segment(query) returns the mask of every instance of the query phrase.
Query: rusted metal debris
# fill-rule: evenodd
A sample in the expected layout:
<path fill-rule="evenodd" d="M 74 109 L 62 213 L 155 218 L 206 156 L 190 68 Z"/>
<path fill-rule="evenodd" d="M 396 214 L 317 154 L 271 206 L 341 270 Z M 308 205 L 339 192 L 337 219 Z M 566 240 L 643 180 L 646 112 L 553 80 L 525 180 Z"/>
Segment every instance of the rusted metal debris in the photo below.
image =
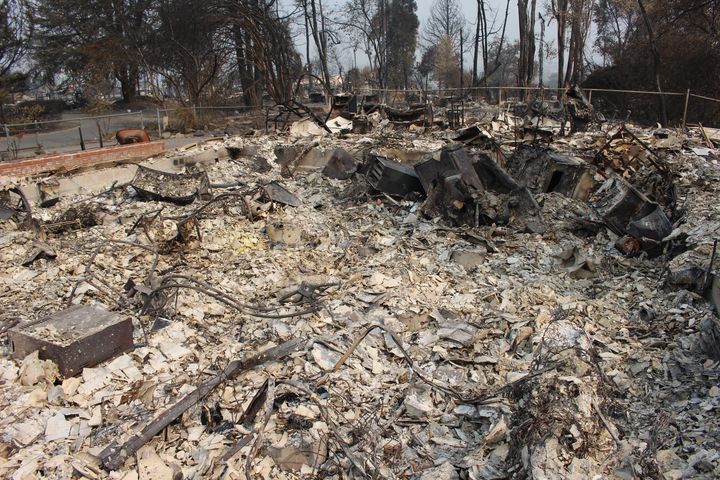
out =
<path fill-rule="evenodd" d="M 169 202 L 179 205 L 186 205 L 191 203 L 197 198 L 201 198 L 207 195 L 210 189 L 210 182 L 205 171 L 181 174 L 171 173 L 152 169 L 139 165 L 137 172 L 130 184 L 142 200 L 153 200 Z"/>
<path fill-rule="evenodd" d="M 585 131 L 590 123 L 596 118 L 593 106 L 585 95 L 581 88 L 577 86 L 572 86 L 567 93 L 567 110 L 569 114 L 571 123 L 571 133 L 580 132 Z"/>
<path fill-rule="evenodd" d="M 21 264 L 21 265 L 26 267 L 32 265 L 36 261 L 41 259 L 50 260 L 54 260 L 57 256 L 57 255 L 54 249 L 45 243 L 39 241 L 35 243 L 35 248 Z"/>
<path fill-rule="evenodd" d="M 587 163 L 579 158 L 555 152 L 548 148 L 537 144 L 522 144 L 516 148 L 515 152 L 508 160 L 508 171 L 516 179 L 535 193 L 544 193 L 557 192 L 572 198 L 584 201 L 588 199 L 594 186 L 592 171 Z"/>
<path fill-rule="evenodd" d="M 454 225 L 476 226 L 494 224 L 511 224 L 522 230 L 539 233 L 545 230 L 539 206 L 528 189 L 517 182 L 485 153 L 478 153 L 471 158 L 460 143 L 442 148 L 440 160 L 430 159 L 415 164 L 412 168 L 378 155 L 371 155 L 365 170 L 368 182 L 374 189 L 390 195 L 406 196 L 412 193 L 427 195 L 422 211 L 429 217 L 443 217 Z"/>
<path fill-rule="evenodd" d="M 593 204 L 594 208 L 602 217 L 608 227 L 617 234 L 621 236 L 628 235 L 638 241 L 642 250 L 650 249 L 659 254 L 657 247 L 662 240 L 672 232 L 672 224 L 669 218 L 660 205 L 652 201 L 619 176 L 613 175 L 595 192 Z M 625 242 L 622 249 L 628 253 L 637 251 L 637 248 L 633 242 Z"/>
<path fill-rule="evenodd" d="M 422 123 L 425 119 L 426 110 L 424 106 L 403 110 L 395 109 L 391 107 L 385 106 L 384 111 L 388 118 L 391 122 L 406 123 Z"/>
<path fill-rule="evenodd" d="M 83 368 L 90 367 L 133 348 L 133 327 L 131 319 L 93 306 L 76 305 L 38 321 L 18 326 L 8 331 L 14 358 L 21 360 L 31 353 L 38 350 L 40 359 L 49 359 L 56 363 L 62 376 L 71 377 L 81 372 Z"/>
<path fill-rule="evenodd" d="M 11 185 L 0 188 L 0 220 L 6 220 L 14 217 L 18 218 L 22 212 L 25 221 L 26 220 L 32 219 L 32 207 L 25 193 L 16 185 Z"/>
<path fill-rule="evenodd" d="M 377 190 L 391 195 L 395 195 L 403 197 L 413 193 L 418 194 L 422 193 L 423 189 L 419 179 L 413 168 L 379 155 L 371 155 L 368 163 L 366 176 L 371 186 Z"/>
<path fill-rule="evenodd" d="M 288 190 L 278 182 L 273 181 L 262 187 L 265 194 L 268 200 L 290 206 L 299 207 L 303 202 L 294 194 Z"/>
<path fill-rule="evenodd" d="M 440 162 L 432 159 L 416 164 L 415 169 L 428 196 L 422 211 L 430 217 L 444 217 L 453 224 L 475 226 L 493 224 L 512 224 L 522 230 L 539 233 L 545 230 L 539 206 L 528 189 L 520 185 L 487 155 L 479 154 L 470 158 L 460 144 L 443 147 Z"/>
<path fill-rule="evenodd" d="M 644 152 L 627 134 L 606 148 L 609 163 L 591 162 L 601 135 L 578 135 L 549 149 L 521 142 L 504 119 L 454 133 L 428 126 L 428 134 L 396 132 L 379 114 L 372 116 L 373 134 L 364 139 L 349 135 L 294 140 L 295 156 L 311 156 L 316 173 L 283 181 L 272 154 L 278 138 L 238 138 L 236 155 L 246 158 L 207 166 L 214 188 L 233 188 L 208 202 L 184 208 L 164 203 L 139 203 L 133 194 L 87 202 L 108 217 L 90 231 L 74 231 L 47 242 L 58 251 L 57 259 L 19 266 L 34 254 L 29 232 L 13 229 L 0 250 L 7 262 L 5 290 L 18 311 L 5 312 L 12 319 L 44 302 L 117 302 L 119 310 L 153 329 L 136 335 L 143 349 L 85 373 L 79 385 L 57 385 L 53 376 L 25 382 L 34 354 L 22 366 L 5 359 L 0 365 L 10 418 L 1 433 L 15 446 L 3 473 L 19 477 L 27 472 L 64 477 L 73 469 L 89 478 L 101 478 L 103 466 L 117 476 L 146 471 L 148 451 L 167 474 L 153 478 L 171 480 L 178 472 L 199 478 L 360 477 L 495 478 L 510 470 L 515 476 L 563 473 L 563 467 L 544 459 L 568 459 L 590 476 L 630 477 L 655 461 L 636 449 L 659 411 L 706 439 L 717 423 L 710 414 L 720 398 L 714 371 L 720 329 L 706 301 L 682 288 L 720 298 L 714 267 L 716 230 L 692 231 L 717 217 L 713 200 L 716 165 L 693 155 L 639 158 Z M 607 248 L 614 243 L 626 255 L 639 255 L 672 242 L 677 249 L 697 248 L 691 262 L 681 259 L 669 268 L 668 283 L 688 280 L 674 292 L 656 288 L 666 260 L 626 261 Z M 318 175 L 330 153 L 342 147 L 356 156 L 377 152 L 359 176 L 348 171 L 346 188 Z M 677 187 L 689 189 L 687 225 L 673 212 L 658 186 L 665 179 L 649 160 L 682 173 Z M 310 339 L 297 348 L 303 353 L 279 353 L 273 368 L 249 370 L 248 362 L 264 349 L 292 339 Z M 672 457 L 672 469 L 657 467 L 661 475 L 676 469 L 717 476 L 717 458 L 697 444 L 699 462 Z M 627 184 L 602 185 L 588 201 L 579 187 L 585 176 L 612 177 L 613 168 Z M 121 238 L 124 232 L 135 243 L 120 251 L 88 250 L 91 238 Z M 62 465 L 36 459 L 75 445 L 80 447 Z M 189 243 L 166 248 L 161 229 Z M 637 136 L 655 150 L 657 134 L 635 130 Z M 147 247 L 139 226 L 147 225 L 156 248 Z M 94 459 L 92 473 L 76 462 L 82 457 Z M 699 401 L 666 403 L 669 394 Z M 17 407 L 38 395 L 43 406 Z M 408 179 L 400 165 L 420 187 L 400 189 Z M 493 135 L 511 155 L 504 163 Z M 67 208 L 63 198 L 43 218 Z M 392 193 L 367 189 L 369 180 Z M 675 224 L 669 236 L 662 215 Z M 67 294 L 69 277 L 80 285 Z M 233 352 L 245 360 L 226 364 Z M 463 144 L 443 148 L 451 137 Z M 31 444 L 45 432 L 46 444 Z M 113 441 L 97 460 L 93 454 Z M 622 403 L 633 416 L 615 408 Z"/>
<path fill-rule="evenodd" d="M 129 144 L 150 142 L 150 138 L 148 134 L 145 130 L 141 129 L 121 129 L 116 132 L 116 139 L 119 145 L 124 145 Z"/>

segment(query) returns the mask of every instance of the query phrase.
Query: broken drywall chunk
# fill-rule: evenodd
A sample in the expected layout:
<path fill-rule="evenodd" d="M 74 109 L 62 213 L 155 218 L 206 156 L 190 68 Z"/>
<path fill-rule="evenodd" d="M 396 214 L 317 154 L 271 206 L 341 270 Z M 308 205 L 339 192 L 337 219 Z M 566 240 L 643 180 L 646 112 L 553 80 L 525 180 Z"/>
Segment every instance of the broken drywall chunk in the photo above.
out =
<path fill-rule="evenodd" d="M 274 242 L 282 243 L 288 245 L 295 245 L 301 242 L 302 238 L 302 231 L 299 227 L 286 223 L 276 222 L 274 223 L 267 223 L 266 230 L 269 238 Z"/>
<path fill-rule="evenodd" d="M 328 162 L 322 171 L 323 175 L 332 178 L 342 180 L 350 179 L 358 169 L 358 162 L 356 162 L 352 155 L 343 149 L 336 149 L 333 152 Z"/>
<path fill-rule="evenodd" d="M 179 472 L 166 464 L 159 456 L 151 446 L 144 446 L 137 451 L 138 462 L 139 480 L 176 480 Z"/>
<path fill-rule="evenodd" d="M 306 117 L 293 123 L 290 127 L 289 132 L 292 137 L 309 137 L 324 136 L 327 132 L 321 127 L 310 117 Z"/>
<path fill-rule="evenodd" d="M 69 437 L 72 425 L 69 421 L 66 420 L 64 415 L 58 412 L 57 414 L 49 418 L 46 425 L 45 434 L 45 441 L 51 441 L 60 440 Z"/>
<path fill-rule="evenodd" d="M 460 477 L 455 468 L 450 462 L 446 462 L 439 466 L 425 470 L 420 473 L 419 480 L 459 480 Z"/>
<path fill-rule="evenodd" d="M 272 447 L 268 448 L 267 453 L 274 461 L 279 468 L 286 471 L 297 472 L 307 469 L 313 473 L 327 458 L 327 441 L 323 438 L 316 440 L 299 432 L 291 432 L 288 436 L 286 443 L 283 447 Z"/>
<path fill-rule="evenodd" d="M 334 118 L 327 121 L 326 125 L 332 133 L 349 133 L 353 127 L 353 123 L 352 119 L 346 118 L 342 116 L 338 116 Z"/>
<path fill-rule="evenodd" d="M 337 353 L 330 350 L 326 347 L 320 344 L 314 344 L 312 351 L 312 356 L 315 361 L 323 370 L 328 371 L 332 369 L 337 363 L 340 359 L 340 354 Z"/>
<path fill-rule="evenodd" d="M 52 360 L 41 360 L 37 349 L 26 354 L 23 359 L 19 372 L 19 380 L 21 385 L 32 386 L 42 382 L 48 385 L 52 385 L 55 380 L 59 375 L 57 366 Z M 20 354 L 16 358 L 22 358 Z"/>
<path fill-rule="evenodd" d="M 466 271 L 471 272 L 475 270 L 485 262 L 486 251 L 467 251 L 457 250 L 452 253 L 451 258 L 454 262 L 462 266 Z"/>

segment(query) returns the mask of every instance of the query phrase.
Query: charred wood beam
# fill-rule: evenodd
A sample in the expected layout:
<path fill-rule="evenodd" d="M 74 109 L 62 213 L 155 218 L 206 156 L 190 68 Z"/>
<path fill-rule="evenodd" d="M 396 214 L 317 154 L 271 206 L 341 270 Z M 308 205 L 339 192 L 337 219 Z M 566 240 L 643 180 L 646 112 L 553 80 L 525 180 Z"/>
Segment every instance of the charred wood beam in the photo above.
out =
<path fill-rule="evenodd" d="M 220 385 L 246 371 L 268 362 L 279 360 L 306 347 L 306 342 L 301 339 L 294 339 L 262 352 L 258 353 L 242 359 L 232 361 L 224 368 L 222 372 L 199 386 L 163 412 L 143 428 L 141 432 L 132 437 L 122 445 L 118 446 L 113 442 L 100 453 L 99 457 L 104 468 L 109 471 L 122 467 L 126 460 L 191 407 L 199 402 Z"/>

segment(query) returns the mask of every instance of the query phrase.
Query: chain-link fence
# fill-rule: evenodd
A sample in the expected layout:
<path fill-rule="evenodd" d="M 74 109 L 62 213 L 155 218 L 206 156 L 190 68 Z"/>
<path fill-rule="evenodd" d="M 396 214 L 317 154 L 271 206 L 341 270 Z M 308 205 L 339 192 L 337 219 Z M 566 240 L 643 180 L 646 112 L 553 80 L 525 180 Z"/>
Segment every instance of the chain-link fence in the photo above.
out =
<path fill-rule="evenodd" d="M 200 130 L 213 135 L 236 134 L 248 126 L 254 127 L 271 125 L 273 119 L 269 110 L 237 105 L 221 106 L 185 107 L 127 112 L 93 116 L 80 113 L 64 112 L 61 119 L 4 125 L 4 148 L 0 147 L 0 157 L 5 161 L 45 154 L 64 153 L 116 145 L 115 134 L 121 128 L 143 128 L 154 138 L 167 138 L 175 132 L 185 133 Z M 463 119 L 472 117 L 472 108 L 488 107 L 487 114 L 503 111 L 513 112 L 537 99 L 544 100 L 546 110 L 562 111 L 561 97 L 563 93 L 561 89 L 532 87 L 474 87 L 472 88 L 390 90 L 367 89 L 356 92 L 358 105 L 363 106 L 383 104 L 390 108 L 402 109 L 423 108 L 429 103 Z M 601 89 L 586 89 L 585 93 L 595 108 L 609 120 L 628 119 L 647 124 L 660 122 L 659 92 Z M 668 117 L 672 126 L 702 123 L 709 126 L 720 126 L 720 99 L 684 92 L 663 92 Z M 248 112 L 257 111 L 257 118 L 249 119 Z"/>
<path fill-rule="evenodd" d="M 233 105 L 226 106 L 207 106 L 199 107 L 195 106 L 166 109 L 158 109 L 155 113 L 156 117 L 153 121 L 154 125 L 160 125 L 159 133 L 161 137 L 163 132 L 186 132 L 192 130 L 201 130 L 209 132 L 221 133 L 230 132 L 231 127 L 240 125 L 248 121 L 247 116 L 248 112 L 257 111 L 256 107 Z"/>
<path fill-rule="evenodd" d="M 664 100 L 668 121 L 671 126 L 681 126 L 700 123 L 720 127 L 720 99 L 694 94 L 689 90 L 685 92 L 664 92 L 591 88 L 586 88 L 584 92 L 597 111 L 601 112 L 608 119 L 628 119 L 645 124 L 664 123 L 661 114 L 661 95 Z M 533 87 L 493 86 L 487 87 L 394 90 L 390 89 L 369 89 L 358 91 L 370 103 L 382 103 L 395 108 L 409 108 L 431 102 L 434 107 L 448 107 L 463 110 L 475 103 L 479 103 L 509 109 L 516 105 L 527 104 L 537 99 L 545 100 L 551 109 L 562 110 L 561 98 L 563 94 L 563 89 L 548 87 Z"/>
<path fill-rule="evenodd" d="M 4 161 L 30 157 L 45 154 L 66 153 L 116 145 L 115 135 L 118 130 L 126 128 L 137 128 L 146 130 L 152 139 L 166 138 L 175 133 L 186 133 L 199 130 L 220 134 L 237 132 L 237 129 L 227 128 L 247 123 L 247 113 L 254 108 L 244 106 L 232 105 L 228 106 L 196 107 L 181 107 L 169 109 L 157 109 L 92 116 L 80 113 L 64 112 L 60 119 L 8 124 L 3 125 L 4 140 L 0 152 Z"/>
<path fill-rule="evenodd" d="M 11 160 L 45 154 L 73 152 L 117 144 L 115 137 L 116 131 L 123 128 L 148 128 L 150 120 L 154 121 L 147 112 L 137 111 L 127 111 L 129 112 L 95 116 L 89 116 L 85 114 L 64 112 L 61 119 L 26 123 L 4 124 L 4 149 L 0 152 L 4 160 Z"/>

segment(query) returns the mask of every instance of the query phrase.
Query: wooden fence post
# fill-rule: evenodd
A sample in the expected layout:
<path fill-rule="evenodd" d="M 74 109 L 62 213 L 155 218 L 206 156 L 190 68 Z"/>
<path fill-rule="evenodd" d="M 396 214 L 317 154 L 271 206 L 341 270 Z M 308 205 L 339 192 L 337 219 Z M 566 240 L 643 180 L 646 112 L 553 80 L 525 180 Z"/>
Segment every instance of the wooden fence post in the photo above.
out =
<path fill-rule="evenodd" d="M 683 116 L 682 124 L 682 128 L 685 129 L 686 125 L 687 118 L 687 114 L 690 96 L 690 89 L 687 89 L 685 97 L 684 111 Z"/>

